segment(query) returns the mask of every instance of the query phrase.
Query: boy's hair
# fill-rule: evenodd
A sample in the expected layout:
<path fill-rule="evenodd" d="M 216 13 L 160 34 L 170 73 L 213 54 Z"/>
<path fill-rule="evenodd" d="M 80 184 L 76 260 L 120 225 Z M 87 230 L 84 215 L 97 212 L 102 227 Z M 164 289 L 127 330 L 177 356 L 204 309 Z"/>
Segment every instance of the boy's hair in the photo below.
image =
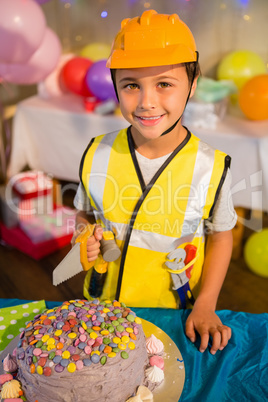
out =
<path fill-rule="evenodd" d="M 201 74 L 201 71 L 200 64 L 195 62 L 190 62 L 186 63 L 183 63 L 184 67 L 185 65 L 187 76 L 188 76 L 188 80 L 190 85 L 192 84 L 193 80 Z M 194 75 L 195 73 L 195 77 Z"/>

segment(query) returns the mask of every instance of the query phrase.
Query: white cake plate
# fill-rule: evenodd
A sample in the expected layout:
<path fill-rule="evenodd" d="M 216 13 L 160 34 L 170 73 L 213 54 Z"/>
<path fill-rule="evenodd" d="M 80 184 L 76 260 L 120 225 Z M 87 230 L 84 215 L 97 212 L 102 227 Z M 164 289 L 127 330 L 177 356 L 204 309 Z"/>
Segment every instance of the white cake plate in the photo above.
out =
<path fill-rule="evenodd" d="M 171 338 L 161 329 L 150 322 L 142 319 L 142 324 L 145 335 L 147 337 L 151 336 L 152 334 L 163 342 L 164 346 L 164 351 L 163 355 L 164 363 L 164 375 L 165 375 L 163 383 L 155 390 L 153 392 L 154 397 L 153 402 L 177 402 L 181 395 L 183 389 L 185 378 L 185 370 L 184 361 L 180 352 L 178 348 Z"/>

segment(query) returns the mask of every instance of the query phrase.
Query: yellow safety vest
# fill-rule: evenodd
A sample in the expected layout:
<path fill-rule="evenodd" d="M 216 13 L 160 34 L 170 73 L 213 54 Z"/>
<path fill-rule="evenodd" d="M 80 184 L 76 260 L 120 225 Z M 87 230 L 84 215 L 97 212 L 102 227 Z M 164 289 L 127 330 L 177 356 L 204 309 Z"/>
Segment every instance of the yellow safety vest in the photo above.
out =
<path fill-rule="evenodd" d="M 195 297 L 198 291 L 204 257 L 204 220 L 211 216 L 215 203 L 230 163 L 230 157 L 223 153 L 210 147 L 188 131 L 186 138 L 171 154 L 154 176 L 149 184 L 145 185 L 136 157 L 130 129 L 124 129 L 119 131 L 96 137 L 90 143 L 81 160 L 80 176 L 92 206 L 96 209 L 96 220 L 114 233 L 122 254 L 117 261 L 109 263 L 108 271 L 101 299 L 116 299 L 133 307 L 151 307 L 178 308 L 178 294 L 172 288 L 171 276 L 166 268 L 167 255 L 178 247 L 184 247 L 188 242 L 197 246 L 198 258 L 191 273 L 190 286 Z M 89 283 L 89 272 L 85 283 Z"/>

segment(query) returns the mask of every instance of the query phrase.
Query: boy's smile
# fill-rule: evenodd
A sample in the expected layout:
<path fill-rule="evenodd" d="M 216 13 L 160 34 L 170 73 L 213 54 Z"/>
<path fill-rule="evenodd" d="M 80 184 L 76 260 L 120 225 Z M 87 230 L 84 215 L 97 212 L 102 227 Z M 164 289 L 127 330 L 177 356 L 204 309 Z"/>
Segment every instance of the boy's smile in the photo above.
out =
<path fill-rule="evenodd" d="M 140 122 L 140 123 L 145 126 L 153 126 L 159 123 L 160 121 L 164 116 L 164 113 L 163 115 L 155 116 L 147 116 L 149 117 L 144 116 L 140 115 L 142 116 L 137 115 L 136 118 L 141 121 Z"/>
<path fill-rule="evenodd" d="M 130 69 L 118 69 L 116 72 L 116 82 L 120 103 L 122 113 L 126 120 L 132 125 L 131 132 L 137 148 L 142 145 L 149 142 L 153 145 L 154 140 L 161 139 L 160 144 L 165 136 L 161 137 L 161 134 L 171 127 L 182 115 L 190 88 L 185 66 L 178 64 L 179 65 L 150 67 Z M 184 130 L 180 120 L 170 134 L 169 139 L 173 138 L 177 147 L 178 141 L 183 140 Z M 195 80 L 191 93 L 192 97 L 196 84 Z"/>

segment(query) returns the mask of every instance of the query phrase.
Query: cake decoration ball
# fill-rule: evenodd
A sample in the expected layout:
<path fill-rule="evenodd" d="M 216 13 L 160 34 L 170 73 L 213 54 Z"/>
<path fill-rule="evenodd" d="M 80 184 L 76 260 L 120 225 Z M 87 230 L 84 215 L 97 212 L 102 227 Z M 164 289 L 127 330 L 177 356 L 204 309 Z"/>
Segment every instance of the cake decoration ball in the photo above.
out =
<path fill-rule="evenodd" d="M 4 374 L 0 375 L 0 385 L 2 385 L 7 382 L 13 379 L 13 376 L 10 374 Z"/>
<path fill-rule="evenodd" d="M 157 355 L 155 355 L 151 357 L 149 361 L 151 366 L 156 366 L 163 370 L 164 368 L 164 361 L 162 357 Z"/>

